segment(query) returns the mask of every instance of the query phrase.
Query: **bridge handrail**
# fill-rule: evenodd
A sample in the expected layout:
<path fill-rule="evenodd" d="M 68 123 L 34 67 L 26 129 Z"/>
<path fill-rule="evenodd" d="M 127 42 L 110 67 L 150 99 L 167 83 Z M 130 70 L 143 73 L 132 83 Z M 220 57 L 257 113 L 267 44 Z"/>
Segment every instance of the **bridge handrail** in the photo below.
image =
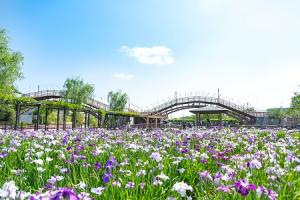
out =
<path fill-rule="evenodd" d="M 243 106 L 240 106 L 232 102 L 226 101 L 226 100 L 214 97 L 198 96 L 189 96 L 191 97 L 186 97 L 176 98 L 168 101 L 155 107 L 145 111 L 145 113 L 154 113 L 159 111 L 165 108 L 173 105 L 176 103 L 188 103 L 192 102 L 199 101 L 210 103 L 218 103 L 233 109 L 243 112 L 247 111 L 246 110 Z"/>
<path fill-rule="evenodd" d="M 50 96 L 58 98 L 62 98 L 62 90 L 40 90 L 42 91 L 28 93 L 24 94 L 22 94 L 22 96 L 29 97 L 37 97 L 35 98 L 41 97 Z M 86 104 L 89 106 L 96 108 L 101 108 L 105 110 L 109 110 L 109 106 L 106 104 L 102 102 L 92 98 L 91 98 L 87 100 Z M 137 111 L 131 108 L 126 108 L 125 111 L 131 112 L 135 112 Z"/>
<path fill-rule="evenodd" d="M 38 92 L 33 92 L 24 94 L 21 96 L 30 97 L 38 97 L 51 96 L 55 97 L 62 98 L 62 91 L 60 90 L 42 90 Z M 106 105 L 106 104 L 91 98 L 87 100 L 86 104 L 96 108 L 102 108 L 106 110 L 108 110 L 108 105 Z"/>

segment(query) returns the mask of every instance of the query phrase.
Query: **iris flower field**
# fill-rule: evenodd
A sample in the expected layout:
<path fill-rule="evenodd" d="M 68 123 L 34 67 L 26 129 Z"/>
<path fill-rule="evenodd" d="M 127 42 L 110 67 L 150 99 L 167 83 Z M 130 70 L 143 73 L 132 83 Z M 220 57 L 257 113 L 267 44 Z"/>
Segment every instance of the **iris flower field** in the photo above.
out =
<path fill-rule="evenodd" d="M 81 199 L 170 199 L 272 199 L 300 199 L 300 135 L 298 131 L 280 129 L 272 130 L 221 128 L 212 128 L 208 129 L 191 129 L 183 130 L 175 129 L 153 130 L 108 130 L 100 129 L 96 130 L 50 131 L 0 131 L 0 199 L 68 199 L 72 200 Z"/>

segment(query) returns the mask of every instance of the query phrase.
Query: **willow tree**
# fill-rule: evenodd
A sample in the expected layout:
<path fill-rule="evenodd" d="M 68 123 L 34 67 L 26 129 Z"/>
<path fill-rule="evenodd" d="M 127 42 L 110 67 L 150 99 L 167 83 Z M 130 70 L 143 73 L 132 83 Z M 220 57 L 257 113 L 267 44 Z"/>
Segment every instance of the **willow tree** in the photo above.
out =
<path fill-rule="evenodd" d="M 292 116 L 299 118 L 300 116 L 300 93 L 295 92 L 294 95 L 291 100 L 290 109 L 289 111 Z"/>
<path fill-rule="evenodd" d="M 267 109 L 268 114 L 269 112 L 270 117 L 271 117 L 278 120 L 278 123 L 281 124 L 282 119 L 287 116 L 287 113 L 288 109 L 284 108 L 271 108 Z"/>
<path fill-rule="evenodd" d="M 129 100 L 129 98 L 127 94 L 122 92 L 121 90 L 120 90 L 116 92 L 110 91 L 107 96 L 107 100 L 109 104 L 109 109 L 113 111 L 124 111 L 125 107 Z"/>
<path fill-rule="evenodd" d="M 64 88 L 63 95 L 66 100 L 76 104 L 80 104 L 86 103 L 89 98 L 93 97 L 94 93 L 94 86 L 90 84 L 86 83 L 81 79 L 78 77 L 75 78 L 67 79 L 64 84 Z"/>
<path fill-rule="evenodd" d="M 10 95 L 14 95 L 17 91 L 16 87 L 15 86 L 15 82 L 23 77 L 23 75 L 21 71 L 21 66 L 23 61 L 23 57 L 21 53 L 19 52 L 13 52 L 9 47 L 9 40 L 5 30 L 4 29 L 0 29 L 0 94 Z"/>
<path fill-rule="evenodd" d="M 17 89 L 15 85 L 15 82 L 23 77 L 23 75 L 21 71 L 21 66 L 23 61 L 23 57 L 21 53 L 12 51 L 9 47 L 9 40 L 5 30 L 4 29 L 0 29 L 0 94 L 2 95 L 6 95 L 13 96 L 17 93 Z M 0 121 L 4 120 L 5 121 L 13 120 L 14 110 L 14 106 L 0 104 Z"/>

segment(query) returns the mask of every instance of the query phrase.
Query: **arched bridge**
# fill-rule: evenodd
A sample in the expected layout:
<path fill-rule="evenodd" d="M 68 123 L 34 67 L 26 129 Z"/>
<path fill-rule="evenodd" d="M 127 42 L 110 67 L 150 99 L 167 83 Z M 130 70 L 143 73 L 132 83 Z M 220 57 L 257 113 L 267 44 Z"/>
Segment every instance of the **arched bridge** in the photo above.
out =
<path fill-rule="evenodd" d="M 256 116 L 255 112 L 249 112 L 247 107 L 240 106 L 234 103 L 218 98 L 213 97 L 193 96 L 188 96 L 190 97 L 175 98 L 169 101 L 144 112 L 145 115 L 153 115 L 153 116 L 157 115 L 166 116 L 171 113 L 186 109 L 199 108 L 203 107 L 207 105 L 215 105 L 224 108 L 228 110 L 228 114 L 237 118 L 245 120 L 249 122 L 255 120 Z"/>
<path fill-rule="evenodd" d="M 22 95 L 22 96 L 29 97 L 33 98 L 37 100 L 59 100 L 63 99 L 63 91 L 61 90 L 40 90 L 42 91 L 27 93 Z M 109 110 L 109 106 L 106 104 L 102 102 L 92 98 L 91 98 L 87 100 L 86 105 L 87 106 L 93 109 L 98 109 Z M 132 104 L 131 105 L 131 106 L 127 108 L 126 107 L 126 111 L 135 112 L 139 112 L 137 111 L 141 109 Z"/>
<path fill-rule="evenodd" d="M 62 96 L 63 91 L 59 90 L 43 90 L 41 91 L 24 94 L 23 95 L 23 96 L 28 97 L 35 98 L 33 99 L 40 100 L 58 100 L 63 98 L 63 94 Z M 108 110 L 108 105 L 104 103 L 91 98 L 87 100 L 86 105 L 96 109 L 102 108 L 100 109 Z"/>

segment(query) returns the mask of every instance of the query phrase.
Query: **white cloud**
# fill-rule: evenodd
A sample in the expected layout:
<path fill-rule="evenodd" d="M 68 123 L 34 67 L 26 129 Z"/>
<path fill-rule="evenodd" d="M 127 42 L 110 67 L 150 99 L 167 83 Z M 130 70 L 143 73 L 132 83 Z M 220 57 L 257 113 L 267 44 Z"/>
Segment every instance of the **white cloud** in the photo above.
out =
<path fill-rule="evenodd" d="M 134 78 L 134 75 L 130 74 L 122 73 L 117 73 L 112 75 L 114 76 L 112 77 L 119 79 L 123 79 L 130 80 Z"/>
<path fill-rule="evenodd" d="M 119 49 L 127 55 L 131 57 L 133 57 L 139 62 L 143 64 L 153 64 L 157 65 L 168 64 L 172 64 L 174 63 L 174 59 L 172 56 L 172 50 L 164 46 L 143 47 L 135 47 L 131 48 L 126 46 L 123 46 Z"/>

